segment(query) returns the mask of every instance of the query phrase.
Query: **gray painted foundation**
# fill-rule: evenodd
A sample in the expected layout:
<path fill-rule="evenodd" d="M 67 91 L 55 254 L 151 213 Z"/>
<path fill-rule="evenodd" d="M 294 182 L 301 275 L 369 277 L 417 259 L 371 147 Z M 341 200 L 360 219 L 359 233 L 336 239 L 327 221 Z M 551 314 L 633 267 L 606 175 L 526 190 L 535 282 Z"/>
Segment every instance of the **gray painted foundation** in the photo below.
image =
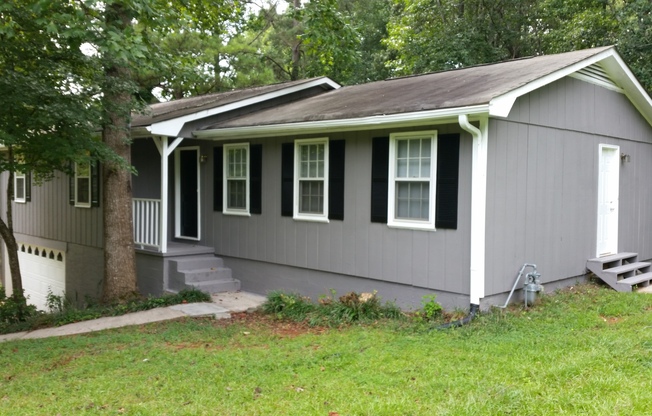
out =
<path fill-rule="evenodd" d="M 469 307 L 469 296 L 383 281 L 276 264 L 231 257 L 223 257 L 226 266 L 232 269 L 234 278 L 240 280 L 242 290 L 265 295 L 272 290 L 280 290 L 290 292 L 297 292 L 316 300 L 321 296 L 331 294 L 331 289 L 336 291 L 337 296 L 353 291 L 360 293 L 377 291 L 378 295 L 385 301 L 393 301 L 400 307 L 404 309 L 417 309 L 421 307 L 422 296 L 436 294 L 438 302 L 446 309 L 461 308 L 465 309 Z"/>

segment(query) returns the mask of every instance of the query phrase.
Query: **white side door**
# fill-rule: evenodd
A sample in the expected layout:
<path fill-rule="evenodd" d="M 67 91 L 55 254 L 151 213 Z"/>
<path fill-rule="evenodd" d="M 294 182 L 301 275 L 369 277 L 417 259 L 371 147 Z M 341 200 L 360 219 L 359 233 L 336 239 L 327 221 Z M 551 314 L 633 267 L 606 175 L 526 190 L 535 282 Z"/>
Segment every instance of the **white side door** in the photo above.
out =
<path fill-rule="evenodd" d="M 600 144 L 599 149 L 598 203 L 597 244 L 597 257 L 618 253 L 619 183 L 620 155 L 619 146 Z"/>

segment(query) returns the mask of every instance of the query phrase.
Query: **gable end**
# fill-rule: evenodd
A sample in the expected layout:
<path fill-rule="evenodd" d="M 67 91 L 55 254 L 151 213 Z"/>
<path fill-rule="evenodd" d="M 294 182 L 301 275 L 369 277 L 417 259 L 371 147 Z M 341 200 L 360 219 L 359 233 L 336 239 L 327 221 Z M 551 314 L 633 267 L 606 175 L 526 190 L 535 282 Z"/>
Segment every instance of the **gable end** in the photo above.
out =
<path fill-rule="evenodd" d="M 611 78 L 600 64 L 601 63 L 595 63 L 569 75 L 571 77 L 587 82 L 612 90 L 620 93 L 624 93 L 624 90 L 617 85 Z"/>

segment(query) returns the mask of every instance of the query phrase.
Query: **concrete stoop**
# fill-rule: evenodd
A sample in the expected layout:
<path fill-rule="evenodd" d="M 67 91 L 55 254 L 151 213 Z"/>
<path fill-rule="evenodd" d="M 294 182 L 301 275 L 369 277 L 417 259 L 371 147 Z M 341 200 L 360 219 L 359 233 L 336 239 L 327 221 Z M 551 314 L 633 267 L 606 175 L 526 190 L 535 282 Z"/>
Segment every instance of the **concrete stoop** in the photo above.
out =
<path fill-rule="evenodd" d="M 208 293 L 231 292 L 235 292 L 240 290 L 240 283 L 237 279 L 233 279 L 231 269 L 224 266 L 223 260 L 213 255 L 203 255 L 199 256 L 188 256 L 172 259 L 170 261 L 169 290 L 178 291 L 185 289 L 194 288 Z"/>

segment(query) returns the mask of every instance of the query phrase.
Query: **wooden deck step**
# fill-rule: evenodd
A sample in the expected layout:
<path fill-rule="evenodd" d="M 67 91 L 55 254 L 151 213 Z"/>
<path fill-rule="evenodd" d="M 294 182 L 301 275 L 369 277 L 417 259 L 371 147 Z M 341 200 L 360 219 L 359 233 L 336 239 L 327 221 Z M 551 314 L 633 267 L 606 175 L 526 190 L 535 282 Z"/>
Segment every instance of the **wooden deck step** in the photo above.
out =
<path fill-rule="evenodd" d="M 601 263 L 607 263 L 625 259 L 638 256 L 638 253 L 624 252 L 623 253 L 619 253 L 602 257 L 599 257 L 588 260 L 588 261 L 592 262 Z"/>
<path fill-rule="evenodd" d="M 646 272 L 648 273 L 644 273 L 620 280 L 619 281 L 620 284 L 627 284 L 632 286 L 637 285 L 641 283 L 649 283 L 652 279 L 652 272 Z"/>
<path fill-rule="evenodd" d="M 604 273 L 615 275 L 619 275 L 638 270 L 642 269 L 649 268 L 652 264 L 647 262 L 634 262 L 636 263 L 623 264 L 625 265 L 610 268 L 604 270 Z"/>

